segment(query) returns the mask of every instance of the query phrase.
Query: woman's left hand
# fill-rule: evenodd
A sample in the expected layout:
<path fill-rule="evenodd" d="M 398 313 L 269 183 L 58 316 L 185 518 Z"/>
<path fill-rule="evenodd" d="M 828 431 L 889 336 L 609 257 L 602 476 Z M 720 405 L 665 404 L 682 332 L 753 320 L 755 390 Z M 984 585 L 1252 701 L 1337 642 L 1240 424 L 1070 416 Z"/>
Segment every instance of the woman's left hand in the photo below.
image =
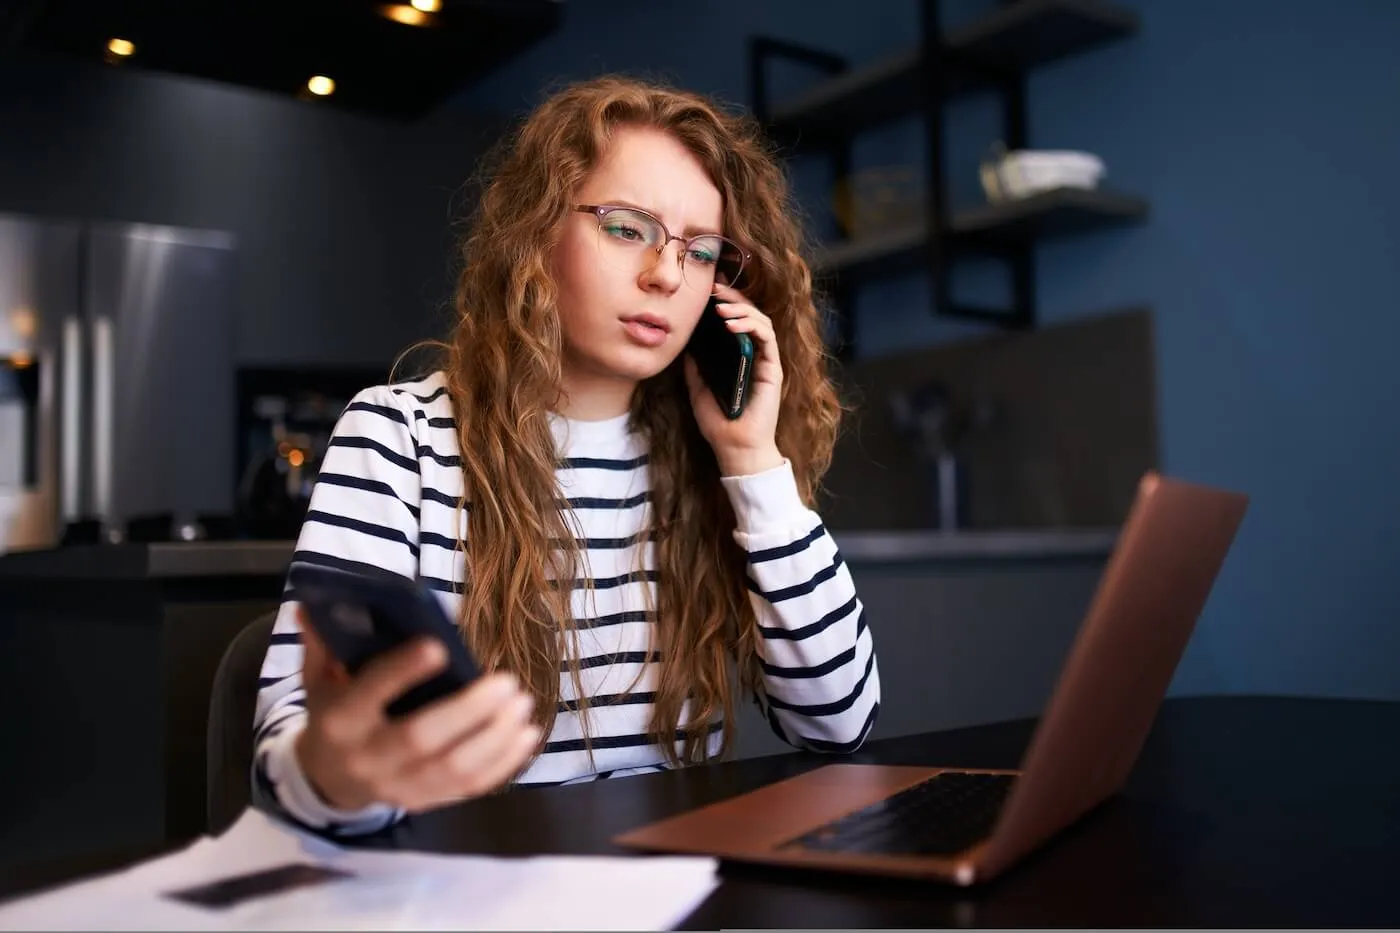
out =
<path fill-rule="evenodd" d="M 775 442 L 783 374 L 772 320 L 745 299 L 742 293 L 726 285 L 716 284 L 714 293 L 721 299 L 716 308 L 731 332 L 748 334 L 755 343 L 755 358 L 748 401 L 742 414 L 735 420 L 728 419 L 700 375 L 694 361 L 687 353 L 684 364 L 692 406 L 700 431 L 714 449 L 722 474 L 728 476 L 758 473 L 781 465 L 784 459 Z"/>

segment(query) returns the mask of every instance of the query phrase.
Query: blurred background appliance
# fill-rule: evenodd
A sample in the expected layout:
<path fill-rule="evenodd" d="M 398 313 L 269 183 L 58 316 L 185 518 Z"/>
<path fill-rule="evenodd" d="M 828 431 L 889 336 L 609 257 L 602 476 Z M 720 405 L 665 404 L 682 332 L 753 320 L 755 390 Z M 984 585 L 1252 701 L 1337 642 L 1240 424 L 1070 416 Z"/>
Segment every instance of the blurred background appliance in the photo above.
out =
<path fill-rule="evenodd" d="M 232 439 L 208 426 L 229 422 L 233 412 L 233 324 L 230 305 L 236 275 L 234 238 L 228 233 L 149 225 L 68 221 L 0 214 L 0 552 L 76 543 L 145 539 L 202 537 L 233 513 Z"/>
<path fill-rule="evenodd" d="M 359 390 L 388 381 L 389 367 L 368 365 L 361 367 L 240 368 L 236 375 L 236 475 L 238 479 L 236 503 L 236 527 L 239 537 L 258 539 L 295 539 L 308 509 L 311 492 L 336 421 Z"/>

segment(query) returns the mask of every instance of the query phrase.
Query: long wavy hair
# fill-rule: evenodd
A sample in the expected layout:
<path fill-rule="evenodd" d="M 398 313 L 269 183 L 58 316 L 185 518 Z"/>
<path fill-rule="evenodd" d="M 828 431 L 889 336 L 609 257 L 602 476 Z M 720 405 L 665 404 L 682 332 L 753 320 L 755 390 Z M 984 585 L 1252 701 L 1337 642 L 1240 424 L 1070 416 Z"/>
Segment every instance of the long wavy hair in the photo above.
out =
<path fill-rule="evenodd" d="M 554 472 L 560 464 L 548 415 L 561 394 L 562 335 L 550 257 L 577 191 L 621 126 L 665 130 L 694 153 L 724 197 L 724 232 L 753 252 L 743 283 L 745 295 L 774 322 L 784 370 L 777 443 L 792 463 L 801 495 L 811 505 L 830 460 L 842 409 L 832 385 L 800 229 L 784 173 L 754 121 L 697 95 L 615 75 L 572 85 L 549 97 L 485 159 L 481 193 L 461 247 L 453 332 L 446 344 L 444 370 L 455 414 L 465 480 L 464 586 L 460 622 L 464 637 L 485 668 L 511 670 L 536 701 L 534 717 L 548 737 L 559 709 L 561 645 L 578 643 L 569 594 L 578 582 L 581 557 Z M 757 688 L 756 621 L 746 585 L 745 556 L 732 537 L 736 522 L 712 451 L 697 428 L 679 362 L 639 385 L 631 405 L 631 424 L 649 440 L 652 527 L 658 575 L 653 643 L 660 665 L 650 732 L 672 765 L 705 761 L 710 727 L 718 715 L 723 721 L 722 756 L 733 747 L 736 698 Z M 569 660 L 589 755 L 588 709 L 576 662 Z"/>

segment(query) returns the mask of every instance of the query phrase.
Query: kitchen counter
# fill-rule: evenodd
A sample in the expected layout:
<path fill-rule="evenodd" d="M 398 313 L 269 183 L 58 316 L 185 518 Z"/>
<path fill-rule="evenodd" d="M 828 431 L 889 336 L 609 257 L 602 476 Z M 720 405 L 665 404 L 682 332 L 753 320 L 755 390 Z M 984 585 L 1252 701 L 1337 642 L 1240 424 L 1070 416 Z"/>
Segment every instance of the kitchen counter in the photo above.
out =
<path fill-rule="evenodd" d="M 284 576 L 296 544 L 291 540 L 94 545 L 0 554 L 0 580 L 96 580 Z M 1113 529 L 1042 528 L 1038 529 L 997 529 L 942 532 L 935 530 L 833 530 L 832 534 L 847 561 L 858 563 L 1105 557 L 1111 550 L 1118 532 Z"/>
<path fill-rule="evenodd" d="M 954 560 L 1105 557 L 1111 552 L 1118 535 L 1117 529 L 1029 528 L 1025 529 L 985 529 L 944 532 L 936 530 L 831 531 L 847 562 L 872 563 Z"/>
<path fill-rule="evenodd" d="M 217 578 L 222 577 L 280 577 L 285 574 L 294 549 L 293 541 L 224 541 L 105 545 L 90 545 L 10 553 L 0 557 L 0 580 L 112 580 Z"/>

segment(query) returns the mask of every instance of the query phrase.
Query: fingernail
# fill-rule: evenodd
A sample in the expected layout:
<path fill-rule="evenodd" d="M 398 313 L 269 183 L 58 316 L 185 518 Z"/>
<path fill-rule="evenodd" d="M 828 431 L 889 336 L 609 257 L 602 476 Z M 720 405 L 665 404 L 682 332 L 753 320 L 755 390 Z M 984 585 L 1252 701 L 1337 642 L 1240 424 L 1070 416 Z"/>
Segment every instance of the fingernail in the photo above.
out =
<path fill-rule="evenodd" d="M 422 643 L 420 650 L 420 656 L 426 663 L 433 664 L 440 663 L 446 659 L 446 653 L 444 647 L 435 640 L 429 640 Z"/>

